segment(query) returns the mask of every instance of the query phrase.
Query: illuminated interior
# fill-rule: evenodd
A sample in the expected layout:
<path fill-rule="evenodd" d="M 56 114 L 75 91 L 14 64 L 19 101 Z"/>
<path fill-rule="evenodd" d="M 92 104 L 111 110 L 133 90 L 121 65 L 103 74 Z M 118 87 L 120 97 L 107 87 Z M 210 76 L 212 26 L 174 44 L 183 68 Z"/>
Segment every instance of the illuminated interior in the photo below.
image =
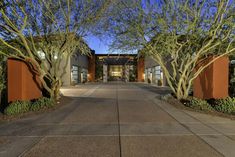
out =
<path fill-rule="evenodd" d="M 123 73 L 123 66 L 121 65 L 110 65 L 109 68 L 109 75 L 112 77 L 122 77 Z"/>

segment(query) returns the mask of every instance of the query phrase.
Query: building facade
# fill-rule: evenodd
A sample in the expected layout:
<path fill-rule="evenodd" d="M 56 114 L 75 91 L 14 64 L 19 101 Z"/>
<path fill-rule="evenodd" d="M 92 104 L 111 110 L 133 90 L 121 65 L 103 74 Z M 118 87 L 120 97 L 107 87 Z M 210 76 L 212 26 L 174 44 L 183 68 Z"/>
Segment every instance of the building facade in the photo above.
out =
<path fill-rule="evenodd" d="M 165 78 L 163 73 L 162 70 L 161 66 L 150 57 L 148 56 L 146 56 L 144 60 L 145 64 L 144 69 L 144 74 L 145 72 L 144 76 L 145 76 L 144 78 L 145 82 L 158 85 L 159 86 L 165 86 L 167 85 L 166 78 Z"/>
<path fill-rule="evenodd" d="M 119 80 L 121 80 L 127 82 L 132 81 L 136 81 L 137 75 L 137 59 L 136 55 L 131 54 L 119 55 L 111 54 L 113 55 L 107 54 L 97 54 L 96 56 L 95 54 L 96 62 L 96 78 L 97 80 L 101 80 L 104 82 Z"/>
<path fill-rule="evenodd" d="M 144 82 L 145 80 L 144 76 L 145 64 L 144 58 L 138 58 L 137 54 L 96 54 L 92 51 L 91 55 L 87 56 L 76 53 L 71 57 L 69 61 L 69 65 L 66 70 L 66 74 L 62 80 L 64 86 L 75 85 L 80 83 L 89 82 L 95 82 L 100 81 L 98 82 L 118 81 L 118 80 L 126 82 Z"/>
<path fill-rule="evenodd" d="M 70 58 L 68 62 L 68 65 L 66 69 L 66 73 L 63 77 L 62 80 L 63 86 L 67 86 L 74 85 L 81 83 L 84 83 L 88 81 L 88 68 L 89 58 L 85 55 L 83 55 L 79 52 L 75 52 Z"/>

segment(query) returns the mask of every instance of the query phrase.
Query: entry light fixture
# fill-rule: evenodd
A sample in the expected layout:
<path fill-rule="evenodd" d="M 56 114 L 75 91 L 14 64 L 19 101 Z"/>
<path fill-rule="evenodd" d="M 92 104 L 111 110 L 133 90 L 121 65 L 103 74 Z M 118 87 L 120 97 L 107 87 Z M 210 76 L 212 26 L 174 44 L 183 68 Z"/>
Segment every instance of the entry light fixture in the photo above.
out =
<path fill-rule="evenodd" d="M 42 51 L 37 51 L 37 53 L 40 58 L 41 59 L 45 59 L 45 53 Z"/>
<path fill-rule="evenodd" d="M 54 58 L 56 61 L 58 59 L 58 55 L 55 55 Z"/>

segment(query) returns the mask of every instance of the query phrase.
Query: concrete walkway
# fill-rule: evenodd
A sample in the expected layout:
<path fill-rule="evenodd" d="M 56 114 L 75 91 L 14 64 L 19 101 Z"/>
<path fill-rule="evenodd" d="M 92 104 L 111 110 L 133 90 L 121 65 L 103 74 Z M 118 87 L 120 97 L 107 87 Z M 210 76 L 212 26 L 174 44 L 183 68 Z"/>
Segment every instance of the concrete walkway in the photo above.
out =
<path fill-rule="evenodd" d="M 68 157 L 66 156 L 85 157 L 162 157 L 168 156 L 177 157 L 192 157 L 196 156 L 200 157 L 219 156 L 235 157 L 235 121 L 224 118 L 216 117 L 189 111 L 179 110 L 168 104 L 156 99 L 157 93 L 167 92 L 167 90 L 160 88 L 155 88 L 142 84 L 130 84 L 116 82 L 105 84 L 93 84 L 81 85 L 76 88 L 63 88 L 62 91 L 65 95 L 75 98 L 72 102 L 50 113 L 45 113 L 10 122 L 5 122 L 0 125 L 0 157 L 20 156 L 35 157 Z"/>

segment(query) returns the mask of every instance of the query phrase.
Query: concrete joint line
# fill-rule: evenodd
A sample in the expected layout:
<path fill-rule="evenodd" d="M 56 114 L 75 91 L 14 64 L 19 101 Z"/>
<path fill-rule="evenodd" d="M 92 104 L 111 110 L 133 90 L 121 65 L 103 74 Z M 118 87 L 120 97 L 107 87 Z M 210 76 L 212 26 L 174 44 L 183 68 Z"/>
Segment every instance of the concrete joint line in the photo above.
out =
<path fill-rule="evenodd" d="M 234 157 L 235 155 L 235 141 L 232 140 L 226 136 L 222 133 L 213 128 L 209 127 L 196 118 L 191 116 L 167 103 L 162 101 L 155 98 L 156 99 L 152 99 L 152 101 L 166 112 L 172 117 L 176 120 L 183 126 L 201 139 L 206 143 L 212 148 L 222 155 L 228 157 Z M 191 125 L 189 125 L 195 123 L 200 124 L 200 126 L 194 126 L 194 127 Z M 188 122 L 183 121 L 189 119 L 192 121 Z M 210 132 L 205 134 L 200 132 Z"/>
<path fill-rule="evenodd" d="M 82 135 L 74 134 L 56 134 L 58 135 L 53 135 L 37 136 L 38 135 L 32 136 L 26 136 L 28 135 L 24 136 L 25 135 L 19 136 L 20 135 L 14 136 L 0 136 L 3 137 L 17 137 L 34 138 L 39 138 L 56 137 L 108 137 L 106 136 L 111 137 L 119 137 L 119 134 L 83 134 L 85 135 L 81 134 Z M 154 137 L 175 136 L 196 136 L 193 134 L 121 134 L 121 137 L 147 137 L 145 136 L 149 137 L 153 137 L 154 135 Z M 224 135 L 216 134 L 199 134 L 197 135 L 204 136 L 222 136 Z"/>
<path fill-rule="evenodd" d="M 235 146 L 235 141 L 232 140 L 222 134 L 218 131 L 210 127 L 209 127 L 202 122 L 195 118 L 190 115 L 188 115 L 182 111 L 174 107 L 155 98 L 156 97 L 156 93 L 150 92 L 146 92 L 147 95 L 150 95 L 147 99 L 152 101 L 157 105 L 164 111 L 167 113 L 186 129 L 192 133 L 192 135 L 196 136 L 200 139 L 210 147 L 219 153 L 224 156 L 235 156 L 235 151 L 233 147 Z M 120 153 L 121 151 L 121 138 L 119 139 L 120 145 Z M 139 87 L 136 88 L 139 89 L 144 92 L 146 90 L 144 90 Z M 118 98 L 118 85 L 117 87 L 117 100 Z M 122 135 L 118 135 L 121 137 L 121 136 L 125 136 L 123 133 Z M 118 106 L 118 99 L 117 101 L 117 108 Z M 122 155 L 121 153 L 120 156 Z"/>
<path fill-rule="evenodd" d="M 26 155 L 29 151 L 30 153 L 30 150 L 34 148 L 38 143 L 47 137 L 46 135 L 44 136 L 16 136 L 19 137 L 30 137 L 31 138 L 36 137 L 41 138 L 33 144 L 31 145 L 26 149 L 25 148 L 25 152 L 24 150 L 19 156 L 20 157 Z M 67 107 L 73 105 L 75 103 L 75 99 L 70 102 L 70 103 L 65 106 L 66 109 Z M 63 119 L 61 121 L 67 117 L 66 115 L 64 118 L 63 116 Z M 55 128 L 52 128 L 49 130 L 53 130 Z"/>
<path fill-rule="evenodd" d="M 24 156 L 29 152 L 30 152 L 30 150 L 34 148 L 37 144 L 45 138 L 45 135 L 44 137 L 40 136 L 39 138 L 41 138 L 39 140 L 34 142 L 32 145 L 28 146 L 29 147 L 25 149 L 19 156 L 19 157 L 23 157 Z"/>
<path fill-rule="evenodd" d="M 119 143 L 119 153 L 120 157 L 122 157 L 122 152 L 121 137 L 121 132 L 120 117 L 119 102 L 119 97 L 118 93 L 119 89 L 118 86 L 118 82 L 116 85 L 116 105 L 117 113 L 118 127 L 118 135 L 119 141 L 118 139 Z"/>
<path fill-rule="evenodd" d="M 99 85 L 94 88 L 90 89 L 80 96 L 78 97 L 87 97 L 92 96 L 90 95 L 94 93 L 96 89 L 97 89 L 102 85 Z"/>

